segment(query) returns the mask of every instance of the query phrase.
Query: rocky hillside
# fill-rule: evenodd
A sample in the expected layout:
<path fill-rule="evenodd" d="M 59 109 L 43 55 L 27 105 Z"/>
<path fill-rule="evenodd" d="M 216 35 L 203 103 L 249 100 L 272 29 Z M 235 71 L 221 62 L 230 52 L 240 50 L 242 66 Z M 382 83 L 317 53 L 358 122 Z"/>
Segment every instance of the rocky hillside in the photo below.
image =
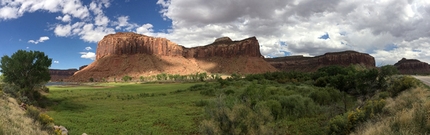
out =
<path fill-rule="evenodd" d="M 430 66 L 428 63 L 419 61 L 420 60 L 413 59 L 409 59 L 403 58 L 396 63 L 393 65 L 398 68 L 399 73 L 404 74 L 430 74 Z"/>
<path fill-rule="evenodd" d="M 374 57 L 370 56 L 369 54 L 356 52 L 357 51 L 345 51 L 341 52 L 335 52 L 327 53 L 323 55 L 313 57 L 295 56 L 291 56 L 275 58 L 266 58 L 265 60 L 273 66 L 278 69 L 284 71 L 297 71 L 306 72 L 315 71 L 319 68 L 330 65 L 337 65 L 348 66 L 352 64 L 359 64 L 364 66 L 368 68 L 372 68 L 375 67 L 375 61 Z"/>
<path fill-rule="evenodd" d="M 239 73 L 245 74 L 252 73 L 260 73 L 274 71 L 278 70 L 266 62 L 260 52 L 258 40 L 254 37 L 249 38 L 239 41 L 233 41 L 227 37 L 217 39 L 212 43 L 208 45 L 190 48 L 186 48 L 167 39 L 154 37 L 133 33 L 118 33 L 105 36 L 98 44 L 96 54 L 96 60 L 88 66 L 77 72 L 68 81 L 88 81 L 90 77 L 97 81 L 102 79 L 111 80 L 114 78 L 121 78 L 126 75 L 137 78 L 141 76 L 148 76 L 162 73 L 175 74 L 191 74 L 199 72 L 218 73 L 224 74 Z"/>

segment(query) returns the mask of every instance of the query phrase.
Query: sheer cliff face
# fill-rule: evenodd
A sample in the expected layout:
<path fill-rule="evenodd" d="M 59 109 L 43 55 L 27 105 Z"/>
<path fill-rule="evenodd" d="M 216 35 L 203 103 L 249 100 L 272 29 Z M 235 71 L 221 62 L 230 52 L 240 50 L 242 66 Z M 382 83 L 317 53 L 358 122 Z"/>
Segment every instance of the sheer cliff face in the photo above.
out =
<path fill-rule="evenodd" d="M 402 58 L 401 60 L 394 64 L 394 66 L 398 68 L 399 73 L 404 74 L 430 74 L 430 66 L 428 63 L 419 61 L 419 60 L 414 59 L 410 59 Z"/>
<path fill-rule="evenodd" d="M 375 61 L 374 57 L 370 56 L 369 54 L 361 53 L 353 51 L 345 51 L 343 52 L 326 53 L 326 54 L 314 57 L 292 56 L 283 57 L 277 58 L 266 58 L 266 61 L 276 68 L 280 70 L 287 71 L 301 71 L 305 72 L 316 71 L 318 68 L 331 65 L 337 65 L 348 66 L 352 64 L 359 64 L 364 66 L 368 68 L 372 68 L 375 67 Z"/>
<path fill-rule="evenodd" d="M 259 44 L 256 38 L 252 37 L 241 41 L 233 41 L 227 37 L 219 38 L 213 43 L 209 45 L 191 48 L 186 48 L 170 41 L 164 38 L 151 37 L 134 33 L 118 33 L 116 34 L 111 34 L 104 37 L 98 44 L 96 55 L 97 60 L 104 57 L 111 55 L 136 54 L 145 54 L 163 56 L 181 56 L 187 58 L 207 58 L 217 56 L 222 57 L 248 56 L 253 57 L 261 57 L 259 48 Z"/>
<path fill-rule="evenodd" d="M 151 37 L 139 34 L 131 33 L 117 33 L 105 36 L 98 44 L 96 55 L 96 60 L 91 64 L 75 73 L 68 81 L 88 81 L 89 78 L 94 78 L 94 80 L 114 80 L 114 78 L 121 78 L 126 75 L 138 78 L 141 76 L 149 76 L 162 73 L 187 75 L 188 74 L 194 74 L 198 72 L 218 73 L 225 74 L 238 73 L 245 74 L 270 72 L 278 70 L 265 61 L 260 52 L 258 40 L 254 37 L 249 38 L 239 41 L 233 41 L 227 37 L 218 38 L 212 43 L 208 45 L 190 48 L 186 48 L 170 41 L 164 38 Z"/>

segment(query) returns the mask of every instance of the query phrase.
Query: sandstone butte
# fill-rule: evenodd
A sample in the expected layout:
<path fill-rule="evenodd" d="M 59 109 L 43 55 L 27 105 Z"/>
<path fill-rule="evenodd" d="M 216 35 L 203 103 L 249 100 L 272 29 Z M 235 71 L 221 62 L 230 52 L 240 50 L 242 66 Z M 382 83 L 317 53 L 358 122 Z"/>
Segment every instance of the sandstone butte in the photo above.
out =
<path fill-rule="evenodd" d="M 323 55 L 313 57 L 295 56 L 290 56 L 274 58 L 266 58 L 265 60 L 273 66 L 278 69 L 282 71 L 292 71 L 307 72 L 311 72 L 315 71 L 319 68 L 330 65 L 335 65 L 348 66 L 352 64 L 357 65 L 355 64 L 361 65 L 367 68 L 375 68 L 375 58 L 370 55 L 365 53 L 361 53 L 354 51 L 345 51 L 341 52 L 336 52 L 326 53 Z"/>
<path fill-rule="evenodd" d="M 430 66 L 428 63 L 419 61 L 420 60 L 413 59 L 409 59 L 403 58 L 396 63 L 394 65 L 398 70 L 400 74 L 430 74 Z"/>
<path fill-rule="evenodd" d="M 96 61 L 78 71 L 67 80 L 70 81 L 87 81 L 92 77 L 96 82 L 104 79 L 112 82 L 114 78 L 119 79 L 127 75 L 136 79 L 142 76 L 149 76 L 162 73 L 173 74 L 179 74 L 184 75 L 206 72 L 209 74 L 226 74 L 237 73 L 241 74 L 258 73 L 277 71 L 278 70 L 266 62 L 260 52 L 258 40 L 254 37 L 249 38 L 239 41 L 233 41 L 227 37 L 219 38 L 209 45 L 189 48 L 184 47 L 164 38 L 154 37 L 133 33 L 118 33 L 106 35 L 98 44 L 96 54 Z"/>

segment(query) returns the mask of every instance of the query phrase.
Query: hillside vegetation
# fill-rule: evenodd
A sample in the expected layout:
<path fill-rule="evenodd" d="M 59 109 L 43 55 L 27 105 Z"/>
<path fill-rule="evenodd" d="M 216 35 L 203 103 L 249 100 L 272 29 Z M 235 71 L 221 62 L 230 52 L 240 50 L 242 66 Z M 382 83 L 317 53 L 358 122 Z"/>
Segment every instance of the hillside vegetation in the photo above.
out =
<path fill-rule="evenodd" d="M 49 133 L 47 132 L 42 130 L 42 126 L 40 124 L 32 122 L 34 120 L 29 117 L 25 117 L 25 111 L 20 108 L 16 100 L 3 94 L 3 91 L 0 91 L 0 134 L 3 135 L 28 135 L 32 134 L 37 135 L 46 135 Z"/>

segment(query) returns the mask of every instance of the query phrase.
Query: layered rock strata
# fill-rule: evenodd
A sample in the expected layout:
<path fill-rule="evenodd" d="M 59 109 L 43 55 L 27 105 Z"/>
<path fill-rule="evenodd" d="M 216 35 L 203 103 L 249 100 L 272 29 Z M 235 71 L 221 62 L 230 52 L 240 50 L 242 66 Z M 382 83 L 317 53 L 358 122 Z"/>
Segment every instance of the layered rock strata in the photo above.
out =
<path fill-rule="evenodd" d="M 249 38 L 239 41 L 233 41 L 227 37 L 219 38 L 209 45 L 189 48 L 186 48 L 164 38 L 159 38 L 133 33 L 118 33 L 105 36 L 98 44 L 96 54 L 96 60 L 88 66 L 77 72 L 69 81 L 88 81 L 88 78 L 93 78 L 96 80 L 112 80 L 112 78 L 120 78 L 126 75 L 137 78 L 143 76 L 155 75 L 160 73 L 175 74 L 193 74 L 199 72 L 217 73 L 224 74 L 239 73 L 244 74 L 269 72 L 278 70 L 264 60 L 260 52 L 258 40 L 254 37 Z"/>
<path fill-rule="evenodd" d="M 74 73 L 78 71 L 77 69 L 69 69 L 65 70 L 59 69 L 49 69 L 49 74 L 50 72 L 51 79 L 50 81 L 56 82 L 65 80 L 71 76 L 75 74 Z"/>
<path fill-rule="evenodd" d="M 414 59 L 410 59 L 403 58 L 399 61 L 393 65 L 398 69 L 399 73 L 404 74 L 412 74 L 410 75 L 419 74 L 430 74 L 430 66 L 428 63 L 419 61 L 420 60 Z"/>
<path fill-rule="evenodd" d="M 327 53 L 323 55 L 313 57 L 295 56 L 290 56 L 275 58 L 266 58 L 265 60 L 273 66 L 279 70 L 286 71 L 292 71 L 309 72 L 316 71 L 317 69 L 325 66 L 334 65 L 348 66 L 352 64 L 358 64 L 363 66 L 367 68 L 375 68 L 375 61 L 374 57 L 370 56 L 369 54 L 356 52 L 357 51 L 344 51 L 342 52 L 335 52 Z"/>

